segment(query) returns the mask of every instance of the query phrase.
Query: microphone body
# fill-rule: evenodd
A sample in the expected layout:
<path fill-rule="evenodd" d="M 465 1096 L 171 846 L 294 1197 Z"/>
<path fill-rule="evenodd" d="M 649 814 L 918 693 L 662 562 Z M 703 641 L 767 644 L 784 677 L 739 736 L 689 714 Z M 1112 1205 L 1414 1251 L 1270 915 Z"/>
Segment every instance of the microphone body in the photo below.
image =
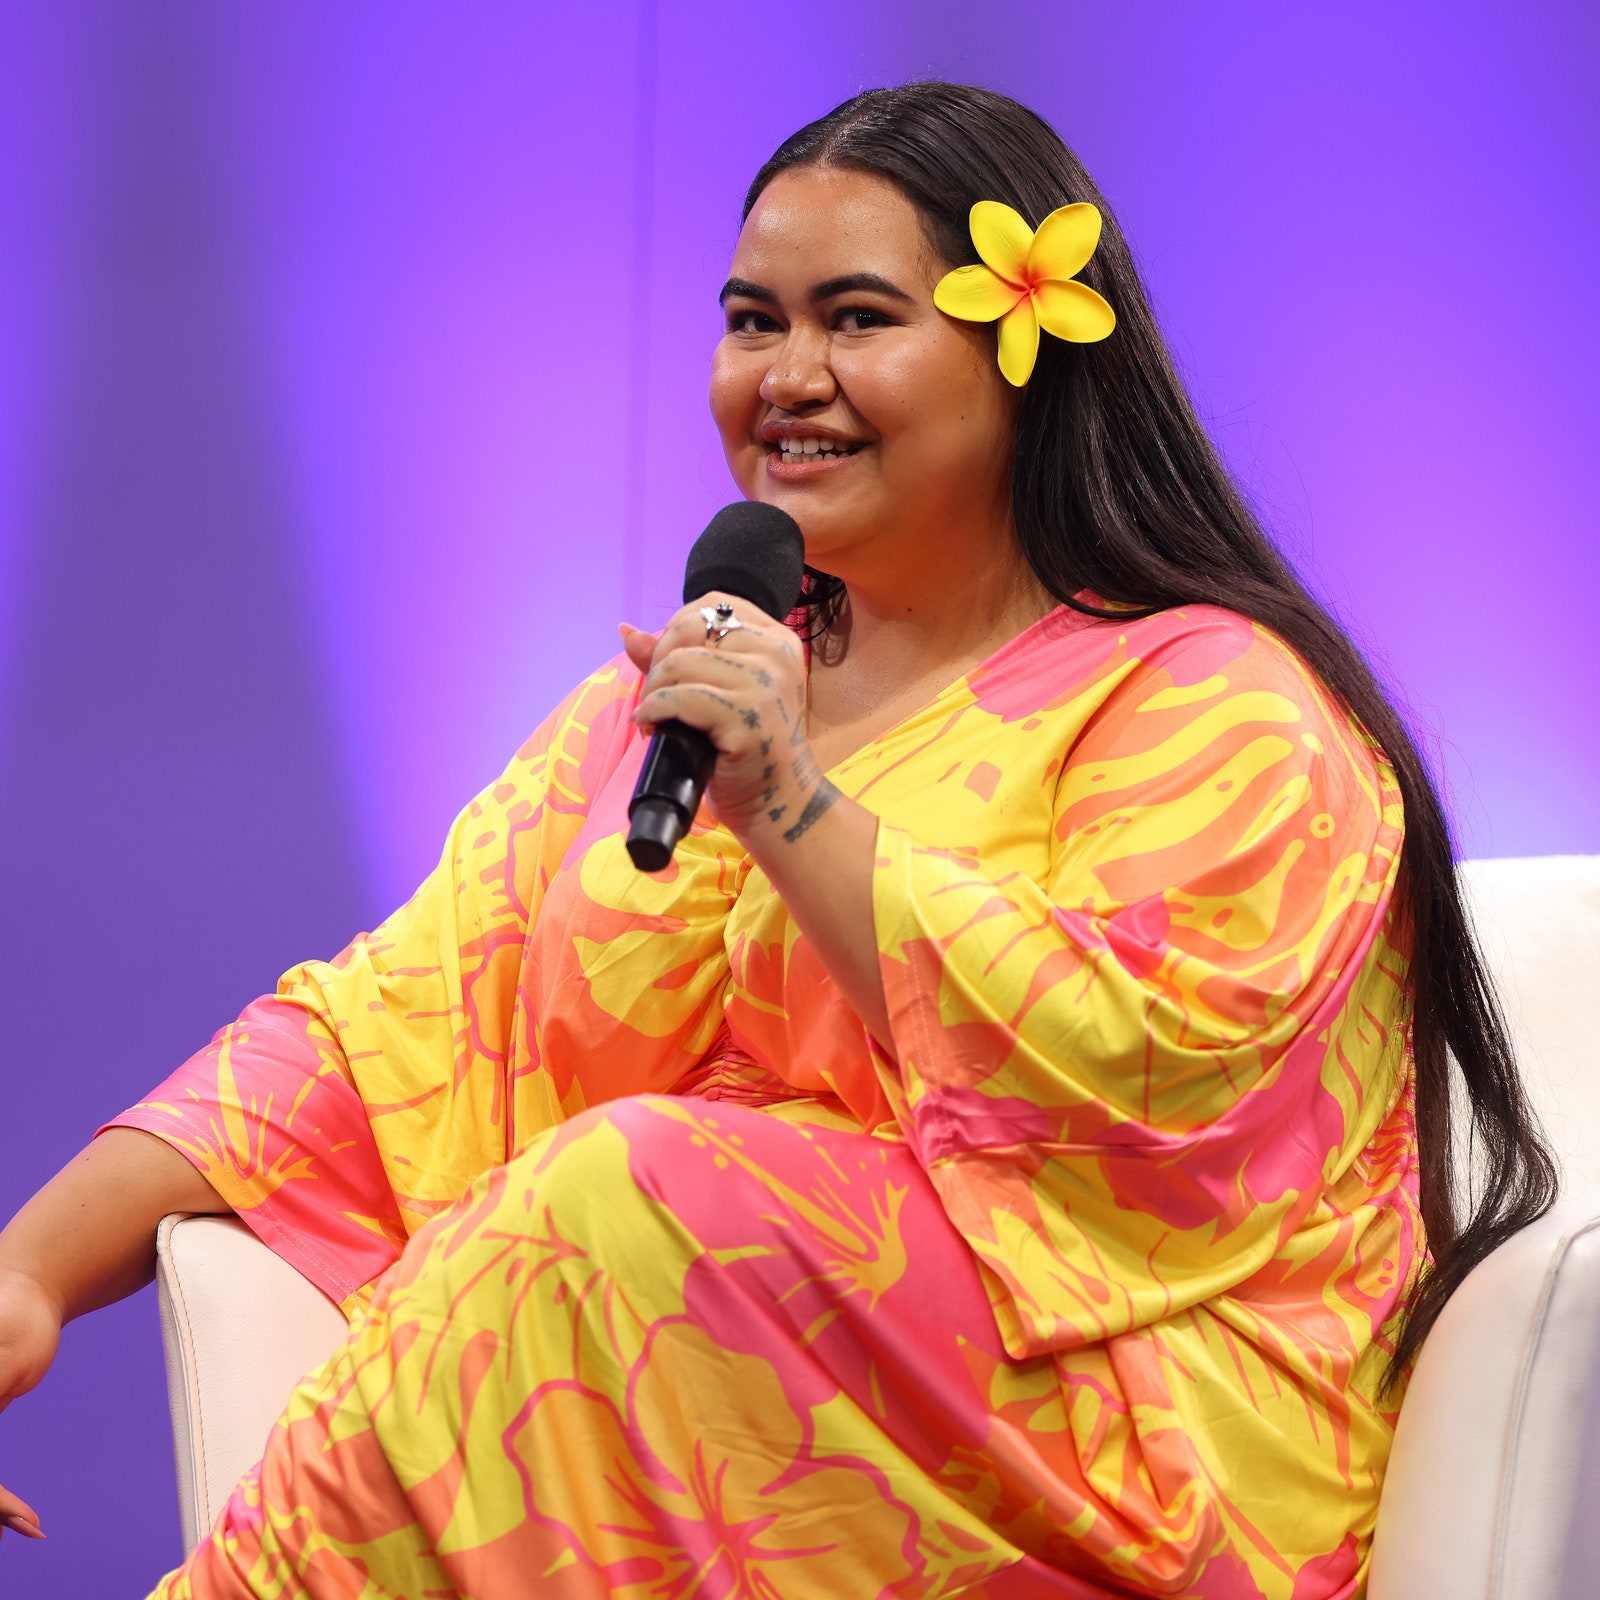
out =
<path fill-rule="evenodd" d="M 803 536 L 793 517 L 766 503 L 741 501 L 719 510 L 691 550 L 685 569 L 684 604 L 715 589 L 732 595 L 781 620 L 792 611 L 800 596 L 804 569 Z M 630 827 L 626 848 L 639 871 L 660 871 L 670 863 L 676 844 L 692 823 L 715 765 L 716 749 L 707 733 L 673 719 L 656 726 L 629 807 Z"/>
<path fill-rule="evenodd" d="M 674 719 L 658 725 L 650 742 L 629 809 L 630 827 L 626 849 L 640 871 L 660 871 L 670 863 L 677 841 L 683 836 L 697 811 L 715 765 L 717 752 L 708 734 Z"/>

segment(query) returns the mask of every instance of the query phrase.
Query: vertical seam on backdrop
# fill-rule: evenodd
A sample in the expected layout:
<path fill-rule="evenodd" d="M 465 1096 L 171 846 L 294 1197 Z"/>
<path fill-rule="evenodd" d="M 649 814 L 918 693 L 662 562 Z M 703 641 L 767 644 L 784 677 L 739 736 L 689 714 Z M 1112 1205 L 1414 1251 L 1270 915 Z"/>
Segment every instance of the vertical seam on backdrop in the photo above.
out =
<path fill-rule="evenodd" d="M 627 435 L 624 446 L 625 472 L 623 518 L 621 593 L 625 620 L 648 626 L 644 613 L 646 543 L 643 526 L 646 491 L 646 463 L 649 427 L 649 373 L 655 172 L 654 146 L 657 94 L 659 0 L 638 0 L 632 207 L 631 312 L 628 351 Z"/>

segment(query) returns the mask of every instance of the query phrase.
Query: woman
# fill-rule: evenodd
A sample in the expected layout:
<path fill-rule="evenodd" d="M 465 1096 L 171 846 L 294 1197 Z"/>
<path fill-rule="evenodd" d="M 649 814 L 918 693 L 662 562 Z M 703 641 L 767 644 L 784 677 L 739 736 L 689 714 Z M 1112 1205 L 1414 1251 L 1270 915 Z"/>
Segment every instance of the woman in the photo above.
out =
<path fill-rule="evenodd" d="M 352 1314 L 349 1344 L 304 1385 L 212 1535 L 158 1595 L 1178 1595 L 1307 1599 L 1358 1592 L 1405 1369 L 1447 1295 L 1478 1259 L 1547 1206 L 1553 1184 L 1458 904 L 1445 825 L 1416 752 L 1355 651 L 1284 567 L 1241 505 L 1179 389 L 1120 234 L 1075 158 L 1031 112 L 981 90 L 929 83 L 856 97 L 788 141 L 754 179 L 728 285 L 711 404 L 739 488 L 796 516 L 814 569 L 803 618 L 773 619 L 738 601 L 725 629 L 705 597 L 581 684 L 456 823 L 439 868 L 409 904 L 334 961 L 301 966 L 34 1198 L 0 1242 L 8 1395 L 38 1381 L 61 1321 L 148 1278 L 154 1223 L 167 1210 L 233 1210 Z M 650 725 L 674 716 L 707 730 L 720 750 L 710 804 L 665 874 L 641 877 L 625 858 L 626 806 Z M 1491 1168 L 1482 1204 L 1461 1224 L 1450 1211 L 1447 1049 L 1459 1063 Z"/>

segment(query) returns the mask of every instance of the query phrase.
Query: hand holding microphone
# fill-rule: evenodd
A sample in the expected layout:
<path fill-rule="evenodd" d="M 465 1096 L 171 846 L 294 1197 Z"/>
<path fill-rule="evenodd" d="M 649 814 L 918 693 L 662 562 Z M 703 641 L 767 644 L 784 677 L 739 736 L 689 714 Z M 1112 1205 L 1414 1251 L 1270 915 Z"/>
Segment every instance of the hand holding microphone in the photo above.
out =
<path fill-rule="evenodd" d="M 893 1054 L 893 1037 L 879 964 L 872 891 L 878 821 L 866 807 L 846 799 L 821 771 L 808 741 L 806 668 L 803 646 L 784 622 L 800 594 L 804 550 L 796 524 L 770 506 L 750 502 L 721 511 L 691 553 L 685 580 L 686 605 L 657 637 L 625 628 L 627 654 L 646 676 L 636 721 L 655 730 L 630 809 L 629 853 L 641 871 L 661 870 L 692 820 L 708 778 L 716 812 L 763 871 L 810 946 L 883 1049 Z"/>
<path fill-rule="evenodd" d="M 686 604 L 657 639 L 636 630 L 625 635 L 629 655 L 647 675 L 637 721 L 655 728 L 630 808 L 629 854 L 641 871 L 664 869 L 715 773 L 713 795 L 720 819 L 742 838 L 759 829 L 794 830 L 818 793 L 833 793 L 823 782 L 805 738 L 805 666 L 802 646 L 783 622 L 800 597 L 804 548 L 799 528 L 786 513 L 760 502 L 740 502 L 719 512 L 691 551 L 683 584 Z"/>

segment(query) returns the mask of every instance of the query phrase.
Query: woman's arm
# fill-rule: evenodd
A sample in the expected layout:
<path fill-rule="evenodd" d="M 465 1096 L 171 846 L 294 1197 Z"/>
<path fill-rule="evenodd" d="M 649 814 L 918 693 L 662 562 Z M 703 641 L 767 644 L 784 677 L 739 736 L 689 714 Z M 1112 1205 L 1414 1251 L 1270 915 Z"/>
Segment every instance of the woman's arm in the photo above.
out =
<path fill-rule="evenodd" d="M 805 736 L 805 663 L 793 632 L 740 601 L 736 609 L 748 621 L 713 649 L 703 645 L 698 606 L 684 608 L 659 637 L 625 626 L 622 636 L 631 660 L 648 675 L 636 719 L 645 729 L 672 716 L 708 732 L 719 752 L 709 792 L 718 817 L 733 831 L 768 878 L 849 1003 L 887 1054 L 894 1052 L 872 914 L 876 816 L 844 795 L 824 776 Z"/>
<path fill-rule="evenodd" d="M 819 777 L 809 789 L 794 781 L 790 809 L 798 817 L 812 807 L 812 818 L 798 834 L 778 823 L 752 828 L 744 841 L 846 998 L 887 1057 L 895 1054 L 883 984 L 873 910 L 874 859 L 878 829 L 878 817 Z"/>
<path fill-rule="evenodd" d="M 133 1129 L 111 1128 L 85 1148 L 24 1205 L 0 1235 L 0 1283 L 22 1279 L 38 1288 L 59 1326 L 77 1316 L 123 1298 L 150 1282 L 154 1274 L 156 1229 L 163 1216 L 177 1212 L 224 1214 L 231 1208 L 182 1154 L 157 1137 Z M 0 1369 L 0 1405 L 24 1391 L 11 1388 Z M 0 1324 L 0 1353 L 5 1350 L 5 1330 Z"/>
<path fill-rule="evenodd" d="M 149 1282 L 154 1272 L 156 1231 L 161 1218 L 173 1212 L 220 1214 L 229 1209 L 213 1188 L 178 1151 L 151 1135 L 129 1129 L 111 1129 L 82 1151 L 24 1206 L 0 1235 L 0 1411 L 41 1382 L 55 1357 L 62 1325 L 74 1317 L 122 1298 Z M 38 1518 L 27 1504 L 0 1487 L 0 1527 L 38 1538 Z"/>

